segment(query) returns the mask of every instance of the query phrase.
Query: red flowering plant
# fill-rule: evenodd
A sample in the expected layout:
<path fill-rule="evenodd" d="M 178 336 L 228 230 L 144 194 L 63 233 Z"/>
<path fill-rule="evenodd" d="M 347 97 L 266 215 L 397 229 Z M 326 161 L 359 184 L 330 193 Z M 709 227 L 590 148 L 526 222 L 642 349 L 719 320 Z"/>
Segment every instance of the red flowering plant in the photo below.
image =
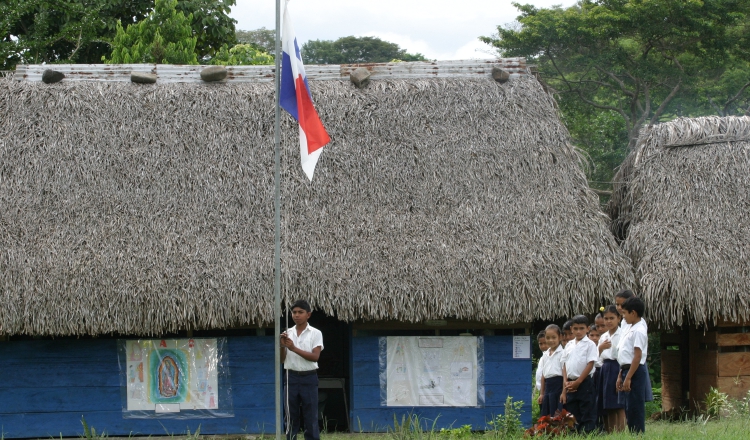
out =
<path fill-rule="evenodd" d="M 574 428 L 576 421 L 575 416 L 571 413 L 564 409 L 562 411 L 558 410 L 552 418 L 548 415 L 540 417 L 535 425 L 525 431 L 525 436 L 530 437 L 539 436 L 554 437 L 552 436 L 564 435 Z"/>

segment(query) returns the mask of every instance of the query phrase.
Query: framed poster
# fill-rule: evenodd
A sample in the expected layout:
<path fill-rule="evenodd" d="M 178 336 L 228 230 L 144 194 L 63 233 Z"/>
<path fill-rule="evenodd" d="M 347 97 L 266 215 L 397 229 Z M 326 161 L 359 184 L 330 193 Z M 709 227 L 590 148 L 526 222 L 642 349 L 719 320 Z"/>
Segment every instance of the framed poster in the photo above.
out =
<path fill-rule="evenodd" d="M 452 336 L 444 337 L 380 337 L 381 379 L 381 404 L 388 406 L 430 406 L 475 407 L 484 405 L 482 338 L 471 336 Z"/>
<path fill-rule="evenodd" d="M 228 374 L 228 370 L 224 368 L 223 350 L 225 338 L 191 338 L 187 339 L 120 340 L 121 376 L 124 381 L 123 390 L 125 395 L 123 409 L 125 417 L 147 417 L 163 415 L 182 418 L 203 417 L 212 415 L 223 416 L 232 412 L 231 396 L 228 377 L 223 377 L 220 385 L 220 378 Z"/>

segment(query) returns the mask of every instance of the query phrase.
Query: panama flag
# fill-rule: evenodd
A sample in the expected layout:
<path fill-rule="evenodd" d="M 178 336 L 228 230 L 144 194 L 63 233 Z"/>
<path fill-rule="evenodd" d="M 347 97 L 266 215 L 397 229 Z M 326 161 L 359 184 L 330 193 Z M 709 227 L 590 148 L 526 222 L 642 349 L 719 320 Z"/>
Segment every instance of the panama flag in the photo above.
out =
<path fill-rule="evenodd" d="M 305 72 L 298 45 L 289 16 L 287 0 L 285 4 L 282 41 L 282 60 L 280 94 L 280 106 L 295 118 L 299 124 L 301 163 L 303 170 L 309 179 L 312 180 L 316 164 L 324 146 L 329 142 L 330 138 L 323 125 L 314 107 L 307 82 Z"/>

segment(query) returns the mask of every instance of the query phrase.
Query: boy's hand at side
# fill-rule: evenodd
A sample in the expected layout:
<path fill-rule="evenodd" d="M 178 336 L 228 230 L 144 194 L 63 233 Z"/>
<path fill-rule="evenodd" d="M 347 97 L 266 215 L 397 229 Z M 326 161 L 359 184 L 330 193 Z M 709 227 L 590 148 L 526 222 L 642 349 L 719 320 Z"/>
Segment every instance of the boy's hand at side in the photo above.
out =
<path fill-rule="evenodd" d="M 540 406 L 543 402 L 543 397 L 544 396 L 540 395 L 537 400 L 537 401 Z"/>

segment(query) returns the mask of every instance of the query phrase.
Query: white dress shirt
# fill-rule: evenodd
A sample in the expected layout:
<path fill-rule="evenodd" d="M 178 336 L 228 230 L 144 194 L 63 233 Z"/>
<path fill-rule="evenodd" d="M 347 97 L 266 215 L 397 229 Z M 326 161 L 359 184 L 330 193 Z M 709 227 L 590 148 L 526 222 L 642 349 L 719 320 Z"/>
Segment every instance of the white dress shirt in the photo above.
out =
<path fill-rule="evenodd" d="M 618 364 L 622 365 L 632 364 L 636 347 L 641 349 L 641 357 L 640 364 L 645 366 L 648 349 L 648 339 L 646 322 L 642 319 L 629 327 L 623 334 L 618 344 L 617 355 Z"/>
<path fill-rule="evenodd" d="M 617 360 L 617 346 L 622 334 L 622 330 L 618 327 L 613 335 L 608 331 L 603 334 L 600 339 L 599 343 L 600 347 L 605 341 L 611 341 L 611 347 L 607 349 L 602 350 L 600 357 L 600 361 L 602 362 L 605 360 Z"/>
<path fill-rule="evenodd" d="M 575 380 L 579 378 L 589 362 L 595 362 L 598 358 L 598 351 L 596 345 L 585 335 L 581 340 L 576 342 L 574 347 L 569 351 L 566 349 L 563 353 L 562 362 L 565 366 L 568 379 Z M 591 375 L 594 372 L 592 367 Z"/>
<path fill-rule="evenodd" d="M 542 370 L 541 366 L 542 366 L 541 362 L 544 357 L 544 355 L 543 355 L 538 364 L 535 376 L 536 382 L 535 381 L 536 390 L 539 391 L 541 390 L 541 386 Z"/>
<path fill-rule="evenodd" d="M 540 363 L 541 364 L 542 376 L 546 379 L 558 376 L 562 376 L 562 355 L 564 351 L 561 345 L 558 345 L 557 349 L 550 354 L 551 348 L 545 351 Z"/>
<path fill-rule="evenodd" d="M 297 334 L 296 326 L 289 328 L 286 332 L 287 336 L 293 341 L 294 346 L 304 351 L 313 352 L 314 347 L 320 347 L 323 351 L 323 340 L 322 333 L 307 323 L 307 327 L 301 332 L 299 336 Z M 288 349 L 287 351 L 283 368 L 295 371 L 305 371 L 316 370 L 318 366 L 317 362 L 312 362 L 305 359 Z"/>

